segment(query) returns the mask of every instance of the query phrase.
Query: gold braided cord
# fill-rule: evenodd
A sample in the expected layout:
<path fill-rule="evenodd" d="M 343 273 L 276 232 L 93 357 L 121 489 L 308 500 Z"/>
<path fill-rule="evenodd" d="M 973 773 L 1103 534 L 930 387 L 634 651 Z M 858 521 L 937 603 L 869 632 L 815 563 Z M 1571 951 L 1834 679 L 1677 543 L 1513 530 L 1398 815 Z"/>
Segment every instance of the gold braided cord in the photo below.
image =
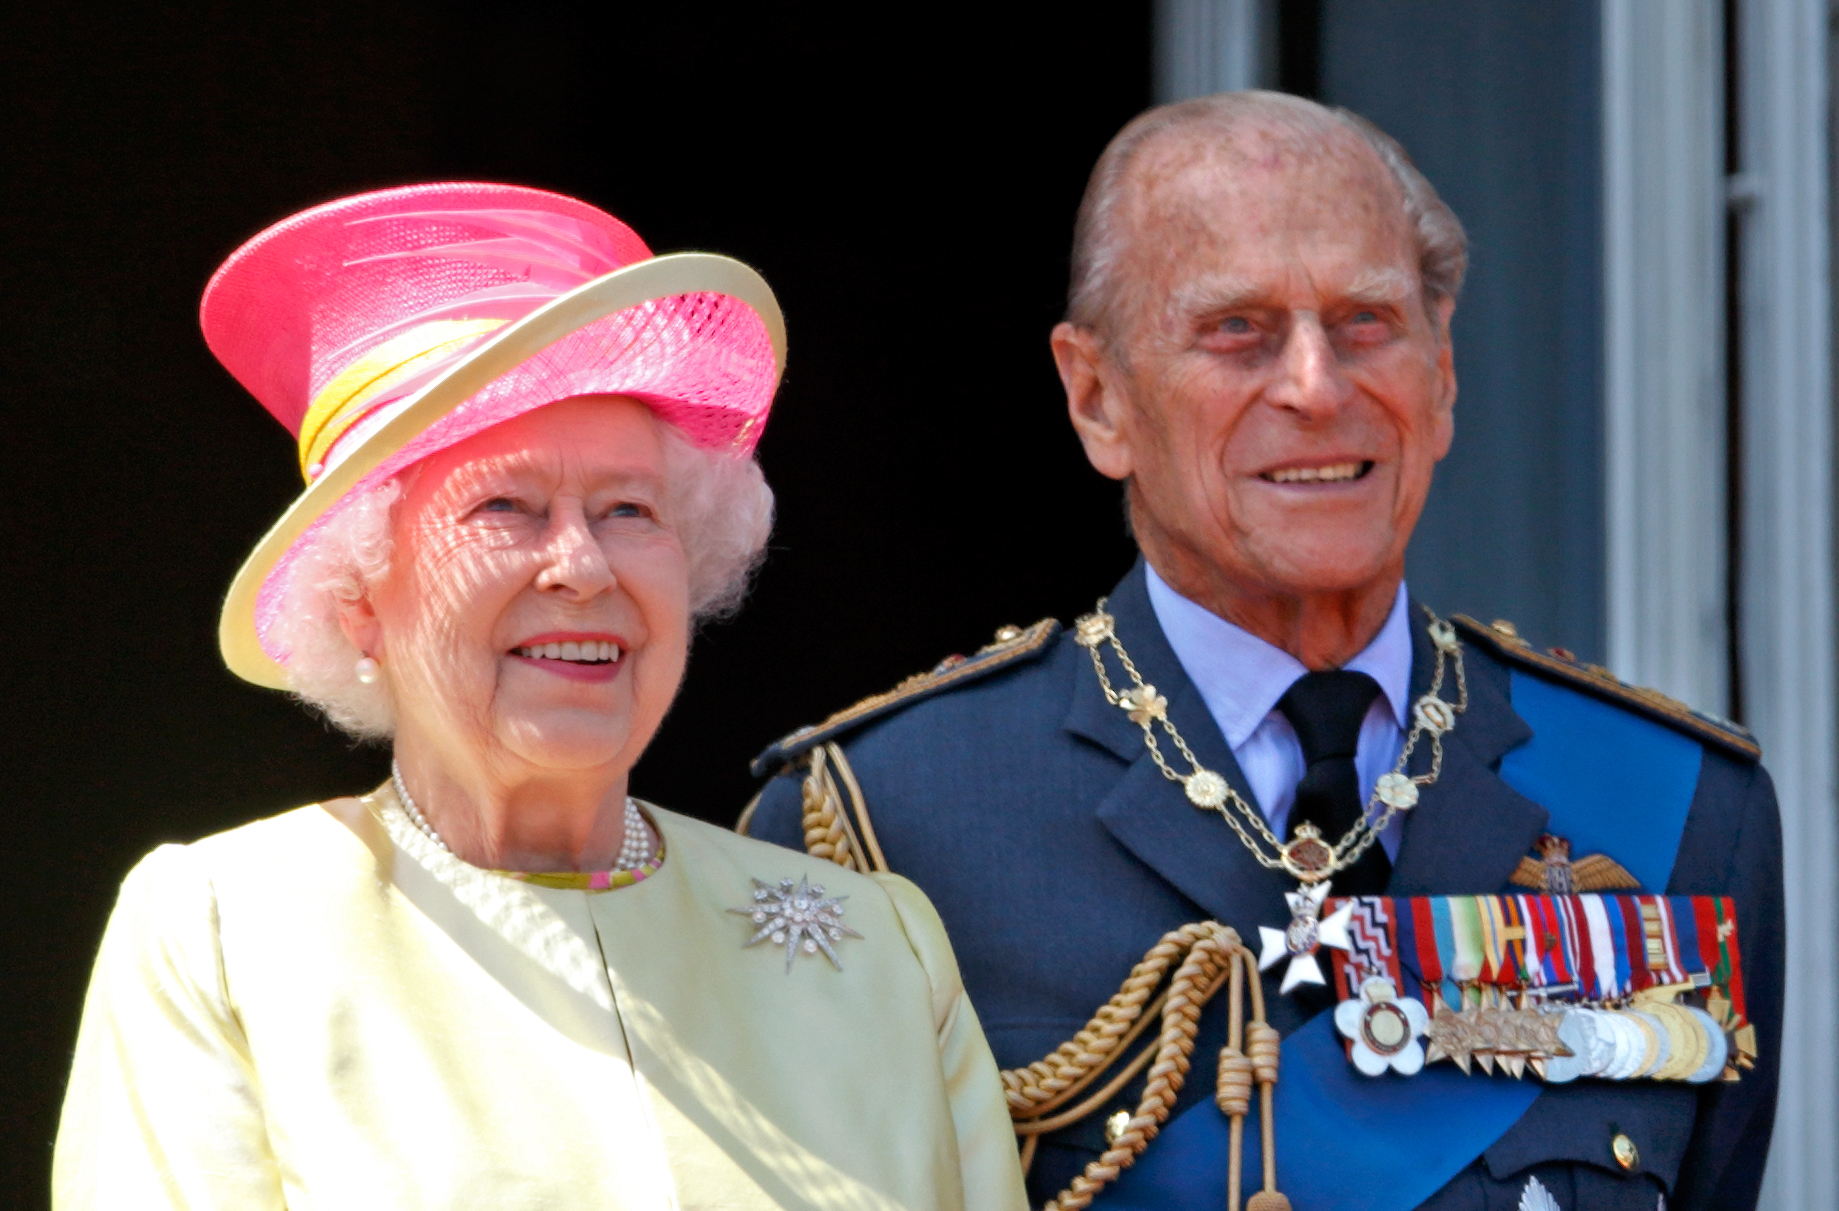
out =
<path fill-rule="evenodd" d="M 1086 1090 L 1122 1057 L 1151 1024 L 1159 1022 L 1167 998 L 1165 993 L 1141 1008 L 1132 1024 L 1115 1039 L 1098 1035 L 1083 1044 L 1081 1039 L 1092 1032 L 1091 1024 L 1076 1038 L 1061 1046 L 1054 1054 L 1025 1068 L 1002 1072 L 1013 1118 L 1018 1117 L 1016 1132 L 1023 1135 L 1047 1133 L 1080 1120 L 1106 1102 L 1145 1067 L 1154 1050 L 1145 1048 L 1101 1089 L 1082 1100 L 1076 1107 L 1047 1119 L 1039 1116 L 1051 1114 Z M 1111 1009 L 1115 1001 L 1100 1010 Z"/>
<path fill-rule="evenodd" d="M 1201 1008 L 1217 987 L 1239 943 L 1235 933 L 1212 922 L 1187 927 L 1164 938 L 1180 936 L 1186 955 L 1173 975 L 1162 1013 L 1162 1029 L 1154 1047 L 1154 1062 L 1139 1103 L 1124 1128 L 1111 1139 L 1109 1148 L 1075 1177 L 1068 1187 L 1046 1203 L 1043 1211 L 1083 1211 L 1103 1188 L 1134 1162 L 1167 1121 L 1191 1065 L 1191 1056 Z"/>
<path fill-rule="evenodd" d="M 1134 967 L 1117 992 L 1074 1037 L 1050 1055 L 1027 1066 L 1003 1072 L 1002 1077 L 1012 1116 L 1021 1122 L 1052 1111 L 1083 1090 L 1123 1056 L 1125 1049 L 1164 1008 L 1160 997 L 1149 1013 L 1144 1012 L 1171 966 L 1184 959 L 1194 945 L 1220 927 L 1211 922 L 1201 922 L 1168 932 Z"/>
<path fill-rule="evenodd" d="M 1255 957 L 1233 929 L 1207 920 L 1166 933 L 1136 965 L 1117 992 L 1073 1038 L 1040 1061 L 1000 1073 L 1026 1172 L 1042 1136 L 1086 1119 L 1147 1071 L 1144 1089 L 1122 1129 L 1107 1132 L 1109 1147 L 1042 1209 L 1046 1211 L 1081 1211 L 1142 1154 L 1166 1123 L 1188 1076 L 1202 1008 L 1230 982 L 1229 1042 L 1218 1059 L 1215 1100 L 1230 1121 L 1228 1208 L 1240 1211 L 1243 1132 L 1254 1086 L 1258 1091 L 1264 1186 L 1246 1204 L 1246 1211 L 1288 1211 L 1288 1200 L 1276 1191 L 1273 1106 L 1280 1038 L 1265 1020 L 1263 991 Z M 840 745 L 830 741 L 807 752 L 801 798 L 806 852 L 860 874 L 889 871 L 859 783 Z M 1151 722 L 1158 719 L 1195 775 L 1206 774 L 1164 711 L 1132 712 L 1158 765 L 1168 779 L 1186 785 L 1162 757 Z M 1137 705 L 1112 689 L 1094 643 L 1086 643 L 1107 698 L 1128 710 Z M 1231 811 L 1222 803 L 1220 813 L 1262 864 L 1275 867 Z M 1335 850 L 1352 849 L 1343 862 L 1357 858 L 1390 818 L 1390 812 L 1360 838 L 1349 837 Z M 1106 636 L 1140 693 L 1153 695 L 1113 634 Z M 1278 844 L 1261 815 L 1242 802 L 1235 803 L 1268 842 Z M 1441 765 L 1440 733 L 1432 731 L 1434 758 L 1430 774 L 1412 779 L 1421 785 L 1434 781 Z M 1455 660 L 1461 711 L 1468 703 L 1460 656 Z M 1160 1027 L 1153 1041 L 1130 1052 L 1154 1024 Z M 1432 697 L 1444 681 L 1440 649 Z M 1250 1022 L 1243 1011 L 1247 983 L 1253 1005 Z M 1404 753 L 1408 758 L 1417 738 L 1415 728 Z"/>
<path fill-rule="evenodd" d="M 734 826 L 734 831 L 740 836 L 750 836 L 751 823 L 766 789 L 762 787 L 748 802 L 740 814 Z"/>
<path fill-rule="evenodd" d="M 822 751 L 815 748 L 808 756 L 809 767 L 801 791 L 805 849 L 814 857 L 830 861 L 848 870 L 858 870 L 855 858 L 858 848 L 842 814 L 840 800 L 834 780 L 830 777 Z"/>
<path fill-rule="evenodd" d="M 1237 1046 L 1228 1046 L 1221 1050 L 1216 1085 L 1216 1102 L 1227 1117 L 1242 1117 L 1249 1113 L 1253 1081 L 1253 1063 Z"/>
<path fill-rule="evenodd" d="M 1231 973 L 1232 990 L 1229 1002 L 1228 1045 L 1222 1049 L 1219 1082 L 1216 1086 L 1216 1101 L 1229 1118 L 1228 1199 L 1230 1211 L 1237 1211 L 1243 1183 L 1243 1132 L 1245 1115 L 1249 1109 L 1249 1088 L 1242 1108 L 1238 1103 L 1239 1083 L 1235 1077 L 1241 1061 L 1249 1068 L 1249 1061 L 1243 1054 L 1243 993 L 1246 965 L 1235 963 Z M 1251 977 L 1252 987 L 1261 989 L 1261 982 L 1255 971 Z M 1229 1088 L 1226 1083 L 1229 1077 L 1234 1078 Z M 1228 1106 L 1228 1097 L 1232 1098 L 1233 1104 Z"/>
<path fill-rule="evenodd" d="M 1255 958 L 1233 929 L 1207 920 L 1166 933 L 1134 967 L 1120 988 L 1078 1034 L 1042 1060 L 1000 1073 L 1026 1172 L 1041 1136 L 1085 1119 L 1147 1070 L 1149 1076 L 1134 1112 L 1103 1154 L 1044 1206 L 1043 1211 L 1083 1211 L 1102 1190 L 1139 1157 L 1164 1126 L 1189 1073 L 1201 1010 L 1229 979 L 1231 984 L 1229 1044 L 1218 1061 L 1216 1101 L 1231 1120 L 1229 1208 L 1239 1211 L 1244 1116 L 1249 1112 L 1251 1086 L 1259 1088 L 1265 1187 L 1250 1200 L 1245 1211 L 1286 1211 L 1288 1203 L 1275 1189 L 1275 1146 L 1271 1099 L 1277 1075 L 1278 1034 L 1265 1023 L 1263 993 Z M 874 836 L 860 787 L 840 747 L 831 742 L 810 751 L 802 791 L 806 851 L 858 873 L 889 869 Z M 1153 1023 L 1160 1026 L 1155 1041 L 1124 1059 Z M 1246 983 L 1250 984 L 1253 1020 L 1246 1024 L 1243 1003 Z"/>
<path fill-rule="evenodd" d="M 1263 1000 L 1254 958 L 1231 928 L 1209 921 L 1188 925 L 1166 934 L 1134 968 L 1118 992 L 1072 1040 L 1041 1061 L 1002 1074 L 1027 1168 L 1039 1136 L 1080 1120 L 1108 1100 L 1147 1067 L 1148 1079 L 1137 1106 L 1121 1130 L 1108 1135 L 1110 1147 L 1046 1205 L 1043 1211 L 1081 1211 L 1145 1150 L 1167 1121 L 1192 1065 L 1192 1052 L 1202 1009 L 1231 978 L 1231 1043 L 1220 1060 L 1221 1091 L 1215 1098 L 1232 1118 L 1233 1144 L 1229 1161 L 1233 1177 L 1230 1206 L 1237 1211 L 1243 1117 L 1249 1111 L 1251 1083 L 1260 1084 L 1267 1156 L 1275 1158 L 1270 1119 L 1270 1090 L 1276 1079 L 1277 1033 L 1264 1023 Z M 1160 1033 L 1100 1089 L 1069 1110 L 1053 1113 L 1116 1065 L 1151 1020 L 1160 1021 Z M 1253 1022 L 1244 1028 L 1243 995 L 1247 972 L 1252 986 Z M 1267 1167 L 1264 1196 L 1275 1198 L 1274 1159 Z M 1167 990 L 1150 999 L 1167 976 Z M 1254 1211 L 1288 1205 L 1265 1203 Z"/>
<path fill-rule="evenodd" d="M 888 869 L 877 843 L 865 848 L 852 820 L 852 813 L 843 796 L 846 789 L 855 809 L 854 816 L 867 826 L 867 814 L 860 788 L 839 746 L 833 743 L 816 746 L 807 756 L 808 770 L 801 791 L 805 848 L 809 854 L 861 874 Z M 840 786 L 832 768 L 844 778 Z"/>
<path fill-rule="evenodd" d="M 1014 1122 L 1013 1128 L 1019 1137 L 1033 1139 L 1079 1122 L 1107 1103 L 1142 1072 L 1156 1056 L 1156 1047 L 1146 1047 L 1112 1076 L 1104 1086 L 1083 1099 L 1075 1106 L 1044 1118 L 1035 1118 Z M 1161 1022 L 1164 999 L 1158 998 L 1140 1020 L 1142 1025 Z"/>
<path fill-rule="evenodd" d="M 832 741 L 823 746 L 830 763 L 841 777 L 849 796 L 852 811 L 844 813 L 846 820 L 851 813 L 859 826 L 860 840 L 866 843 L 866 850 L 858 850 L 867 854 L 870 870 L 886 873 L 890 868 L 881 849 L 860 787 L 840 745 Z"/>
<path fill-rule="evenodd" d="M 1232 971 L 1236 1047 L 1242 969 L 1251 971 L 1257 1023 L 1263 1022 L 1262 994 L 1253 958 L 1233 930 L 1212 921 L 1186 925 L 1165 935 L 1135 966 L 1120 989 L 1077 1035 L 1041 1061 L 1000 1074 L 1017 1135 L 1021 1137 L 1023 1170 L 1030 1166 L 1039 1137 L 1085 1119 L 1148 1069 L 1148 1079 L 1134 1113 L 1107 1150 L 1045 1207 L 1045 1211 L 1080 1211 L 1150 1144 L 1167 1120 L 1190 1069 L 1200 1013 Z M 802 790 L 806 852 L 855 871 L 886 870 L 860 788 L 840 747 L 832 743 L 812 749 Z M 1154 1043 L 1119 1065 L 1153 1022 L 1161 1026 Z M 1255 1075 L 1275 1081 L 1274 1062 Z M 1235 1139 L 1242 1130 L 1243 1109 L 1235 1119 Z M 1236 1174 L 1240 1149 L 1234 1145 L 1232 1163 Z M 1108 1074 L 1103 1086 L 1087 1094 L 1093 1085 Z"/>

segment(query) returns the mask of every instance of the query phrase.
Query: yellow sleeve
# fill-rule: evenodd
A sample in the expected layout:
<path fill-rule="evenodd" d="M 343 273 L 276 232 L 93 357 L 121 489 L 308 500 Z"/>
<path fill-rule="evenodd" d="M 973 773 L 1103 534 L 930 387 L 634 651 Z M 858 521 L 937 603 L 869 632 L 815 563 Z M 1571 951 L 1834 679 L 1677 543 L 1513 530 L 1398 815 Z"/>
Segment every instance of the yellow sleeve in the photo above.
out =
<path fill-rule="evenodd" d="M 917 886 L 896 874 L 871 875 L 889 895 L 909 941 L 930 979 L 942 1072 L 954 1126 L 962 1176 L 965 1207 L 995 1211 L 1026 1211 L 1027 1201 L 1016 1142 L 996 1064 L 974 1010 L 964 992 L 954 954 L 936 910 Z"/>
<path fill-rule="evenodd" d="M 232 1208 L 249 1211 L 285 1207 L 281 1178 L 270 1148 L 248 1048 L 232 1009 L 222 964 L 215 897 L 193 851 L 165 845 L 143 859 L 124 881 L 92 974 L 54 1152 L 53 1204 L 57 1211 L 128 1208 Z"/>

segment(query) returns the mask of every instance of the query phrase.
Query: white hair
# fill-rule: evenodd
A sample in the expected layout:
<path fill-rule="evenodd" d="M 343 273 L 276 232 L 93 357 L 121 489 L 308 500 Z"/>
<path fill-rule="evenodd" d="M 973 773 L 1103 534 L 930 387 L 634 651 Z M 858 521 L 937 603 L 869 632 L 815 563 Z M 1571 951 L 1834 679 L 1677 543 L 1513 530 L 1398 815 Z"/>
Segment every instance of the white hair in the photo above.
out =
<path fill-rule="evenodd" d="M 1397 142 L 1370 121 L 1350 111 L 1275 92 L 1247 91 L 1207 96 L 1150 109 L 1125 126 L 1104 149 L 1091 174 L 1075 223 L 1067 321 L 1097 333 L 1108 346 L 1123 334 L 1118 300 L 1124 284 L 1118 279 L 1130 231 L 1122 216 L 1130 194 L 1132 162 L 1143 147 L 1165 133 L 1179 132 L 1198 143 L 1206 139 L 1222 145 L 1243 126 L 1260 122 L 1296 137 L 1306 151 L 1326 152 L 1325 137 L 1352 132 L 1377 156 L 1400 191 L 1405 221 L 1414 234 L 1421 286 L 1427 309 L 1458 297 L 1467 268 L 1467 242 L 1460 222 Z"/>
<path fill-rule="evenodd" d="M 388 574 L 392 554 L 394 513 L 403 493 L 401 474 L 362 494 L 325 523 L 289 566 L 269 640 L 289 652 L 285 664 L 294 694 L 357 740 L 383 740 L 394 733 L 396 711 L 384 678 L 366 686 L 356 676 L 356 663 L 363 654 L 347 638 L 339 622 L 339 606 L 360 600 Z M 762 559 L 773 522 L 774 499 L 757 462 L 695 447 L 674 426 L 660 424 L 669 507 L 686 557 L 692 624 L 728 617 L 737 610 Z"/>

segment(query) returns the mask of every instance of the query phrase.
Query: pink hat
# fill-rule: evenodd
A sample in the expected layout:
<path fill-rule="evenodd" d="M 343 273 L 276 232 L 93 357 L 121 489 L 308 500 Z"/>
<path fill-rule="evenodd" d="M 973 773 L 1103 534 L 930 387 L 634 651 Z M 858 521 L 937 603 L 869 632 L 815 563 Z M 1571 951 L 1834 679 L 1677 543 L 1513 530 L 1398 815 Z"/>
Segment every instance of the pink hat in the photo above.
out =
<path fill-rule="evenodd" d="M 206 342 L 219 359 L 298 440 L 307 488 L 253 552 L 232 584 L 220 623 L 220 648 L 231 671 L 258 684 L 286 688 L 286 652 L 269 639 L 289 566 L 311 535 L 359 491 L 493 425 L 557 400 L 592 393 L 637 397 L 703 447 L 746 456 L 758 441 L 783 364 L 784 325 L 772 292 L 754 270 L 728 258 L 700 253 L 655 257 L 633 231 L 602 211 L 561 195 L 506 185 L 457 183 L 412 186 L 358 195 L 307 210 L 264 231 L 232 254 L 206 287 L 200 314 Z"/>

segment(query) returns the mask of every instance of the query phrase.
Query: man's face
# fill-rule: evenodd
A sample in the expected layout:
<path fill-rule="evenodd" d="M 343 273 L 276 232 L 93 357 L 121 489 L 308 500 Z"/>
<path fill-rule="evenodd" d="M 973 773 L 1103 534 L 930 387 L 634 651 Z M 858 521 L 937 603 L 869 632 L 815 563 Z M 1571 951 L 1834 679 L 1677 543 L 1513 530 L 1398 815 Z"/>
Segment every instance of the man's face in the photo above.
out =
<path fill-rule="evenodd" d="M 1138 188 L 1125 209 L 1127 226 L 1117 343 L 1100 374 L 1114 419 L 1109 434 L 1079 424 L 1094 464 L 1107 475 L 1132 480 L 1132 517 L 1146 551 L 1184 582 L 1198 576 L 1239 594 L 1290 599 L 1395 581 L 1435 468 L 1450 446 L 1455 385 L 1447 332 L 1450 304 L 1425 308 L 1414 244 L 1395 185 L 1376 157 L 1355 139 L 1302 155 L 1294 140 L 1242 130 L 1228 148 L 1203 154 L 1151 145 L 1139 152 Z"/>

